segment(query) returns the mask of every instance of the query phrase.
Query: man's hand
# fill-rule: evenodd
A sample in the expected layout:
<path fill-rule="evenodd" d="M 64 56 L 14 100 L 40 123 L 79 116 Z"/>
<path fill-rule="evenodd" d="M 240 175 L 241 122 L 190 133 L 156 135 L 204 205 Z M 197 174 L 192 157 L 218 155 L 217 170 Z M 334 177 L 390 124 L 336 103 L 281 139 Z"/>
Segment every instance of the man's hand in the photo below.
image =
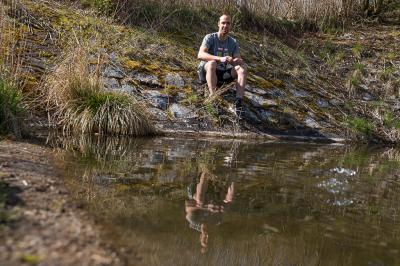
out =
<path fill-rule="evenodd" d="M 225 57 L 220 57 L 220 62 L 223 63 L 230 63 L 230 65 L 233 61 L 233 58 L 230 56 L 223 56 Z"/>
<path fill-rule="evenodd" d="M 231 64 L 234 66 L 240 65 L 243 64 L 243 60 L 240 58 L 235 58 L 233 59 Z"/>

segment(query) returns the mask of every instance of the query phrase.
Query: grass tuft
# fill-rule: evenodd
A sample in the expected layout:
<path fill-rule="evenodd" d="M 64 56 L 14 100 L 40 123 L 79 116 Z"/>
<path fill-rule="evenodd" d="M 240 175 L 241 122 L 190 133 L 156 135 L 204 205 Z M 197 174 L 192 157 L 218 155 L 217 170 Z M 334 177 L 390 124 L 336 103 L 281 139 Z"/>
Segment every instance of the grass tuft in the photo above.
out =
<path fill-rule="evenodd" d="M 9 84 L 4 80 L 0 76 L 0 134 L 4 134 L 11 133 L 17 137 L 21 137 L 22 131 L 22 119 L 24 112 L 24 110 L 21 104 L 22 100 L 21 92 L 14 87 Z"/>
<path fill-rule="evenodd" d="M 51 123 L 62 127 L 65 133 L 97 133 L 105 135 L 127 135 L 140 136 L 155 134 L 155 129 L 150 120 L 150 116 L 146 110 L 144 105 L 131 96 L 127 94 L 120 92 L 105 91 L 98 74 L 100 70 L 90 72 L 88 62 L 89 54 L 81 47 L 68 54 L 55 70 L 53 74 L 49 76 L 46 82 L 46 94 Z"/>

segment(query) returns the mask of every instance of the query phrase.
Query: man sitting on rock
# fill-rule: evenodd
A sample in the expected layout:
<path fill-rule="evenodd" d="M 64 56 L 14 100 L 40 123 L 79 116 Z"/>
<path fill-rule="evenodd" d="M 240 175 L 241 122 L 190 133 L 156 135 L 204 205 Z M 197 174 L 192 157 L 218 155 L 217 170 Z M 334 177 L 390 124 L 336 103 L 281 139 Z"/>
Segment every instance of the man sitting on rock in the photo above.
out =
<path fill-rule="evenodd" d="M 236 79 L 236 90 L 235 111 L 239 118 L 243 111 L 242 104 L 242 100 L 244 93 L 247 77 L 247 71 L 240 56 L 240 48 L 238 42 L 233 38 L 228 35 L 231 29 L 231 16 L 223 14 L 219 19 L 218 24 L 218 32 L 212 33 L 205 36 L 198 53 L 198 59 L 202 60 L 198 67 L 200 80 L 207 83 L 211 97 L 216 91 L 218 82 L 230 82 Z"/>

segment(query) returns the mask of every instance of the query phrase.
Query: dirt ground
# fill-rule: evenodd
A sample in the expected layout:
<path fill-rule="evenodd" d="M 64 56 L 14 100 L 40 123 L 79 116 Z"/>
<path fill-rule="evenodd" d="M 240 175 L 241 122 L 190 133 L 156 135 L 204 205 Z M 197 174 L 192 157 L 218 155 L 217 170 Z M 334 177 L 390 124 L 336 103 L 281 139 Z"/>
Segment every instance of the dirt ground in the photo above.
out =
<path fill-rule="evenodd" d="M 46 146 L 24 142 L 19 142 L 8 140 L 0 140 L 0 193 L 6 194 L 6 213 L 12 214 L 13 218 L 5 222 L 0 219 L 0 266 L 13 265 L 122 265 L 112 247 L 103 240 L 100 235 L 101 229 L 82 209 L 78 203 L 73 202 L 63 184 L 61 173 L 55 165 L 52 159 L 52 150 Z"/>

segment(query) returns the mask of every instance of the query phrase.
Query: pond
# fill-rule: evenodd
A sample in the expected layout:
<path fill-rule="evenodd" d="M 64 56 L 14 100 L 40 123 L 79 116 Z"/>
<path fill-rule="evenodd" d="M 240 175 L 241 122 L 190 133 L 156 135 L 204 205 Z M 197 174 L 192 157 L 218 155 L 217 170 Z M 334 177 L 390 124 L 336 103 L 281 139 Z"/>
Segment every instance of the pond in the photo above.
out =
<path fill-rule="evenodd" d="M 98 138 L 90 138 L 57 140 L 57 158 L 65 172 L 65 182 L 75 198 L 102 227 L 106 236 L 117 248 L 127 264 L 136 265 L 400 265 L 400 172 L 400 149 L 369 146 L 359 147 L 340 145 L 330 145 L 295 143 L 254 142 L 234 140 L 160 138 L 148 139 Z"/>

